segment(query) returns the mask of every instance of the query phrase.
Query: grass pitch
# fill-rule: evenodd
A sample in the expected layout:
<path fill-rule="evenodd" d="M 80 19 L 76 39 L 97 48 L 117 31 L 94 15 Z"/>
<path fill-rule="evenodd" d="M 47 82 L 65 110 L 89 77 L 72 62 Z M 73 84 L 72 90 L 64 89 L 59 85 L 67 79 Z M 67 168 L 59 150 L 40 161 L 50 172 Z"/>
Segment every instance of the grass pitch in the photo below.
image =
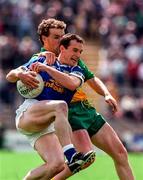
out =
<path fill-rule="evenodd" d="M 42 160 L 40 158 L 35 152 L 25 153 L 8 152 L 4 151 L 0 151 L 0 180 L 22 180 L 22 178 L 30 169 L 34 168 L 39 165 L 42 164 Z M 93 165 L 70 178 L 68 179 L 73 180 L 118 180 L 114 167 L 113 162 L 109 156 L 105 155 L 98 155 L 97 153 L 96 161 Z M 129 159 L 133 169 L 136 180 L 143 180 L 143 154 L 129 154 Z"/>

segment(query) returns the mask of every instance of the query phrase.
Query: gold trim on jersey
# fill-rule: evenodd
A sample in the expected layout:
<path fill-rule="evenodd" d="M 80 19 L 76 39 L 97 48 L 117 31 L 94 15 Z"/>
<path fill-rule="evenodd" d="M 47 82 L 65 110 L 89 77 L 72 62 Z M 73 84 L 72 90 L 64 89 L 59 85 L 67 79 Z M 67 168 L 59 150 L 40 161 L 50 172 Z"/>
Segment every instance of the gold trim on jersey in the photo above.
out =
<path fill-rule="evenodd" d="M 83 88 L 79 88 L 78 90 L 77 88 L 77 91 L 74 95 L 71 102 L 74 103 L 72 102 L 83 101 L 87 100 L 87 96 L 82 89 Z"/>

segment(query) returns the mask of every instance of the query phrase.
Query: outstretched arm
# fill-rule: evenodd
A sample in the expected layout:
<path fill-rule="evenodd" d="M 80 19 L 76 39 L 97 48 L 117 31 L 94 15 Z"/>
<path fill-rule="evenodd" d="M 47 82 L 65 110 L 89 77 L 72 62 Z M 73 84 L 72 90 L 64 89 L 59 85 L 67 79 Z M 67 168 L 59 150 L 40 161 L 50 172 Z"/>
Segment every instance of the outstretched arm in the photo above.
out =
<path fill-rule="evenodd" d="M 117 103 L 116 101 L 111 94 L 105 85 L 99 78 L 95 77 L 93 78 L 92 78 L 88 80 L 87 81 L 87 82 L 91 88 L 97 92 L 99 94 L 103 96 L 104 96 L 106 102 L 112 107 L 112 111 L 115 112 L 117 111 Z"/>

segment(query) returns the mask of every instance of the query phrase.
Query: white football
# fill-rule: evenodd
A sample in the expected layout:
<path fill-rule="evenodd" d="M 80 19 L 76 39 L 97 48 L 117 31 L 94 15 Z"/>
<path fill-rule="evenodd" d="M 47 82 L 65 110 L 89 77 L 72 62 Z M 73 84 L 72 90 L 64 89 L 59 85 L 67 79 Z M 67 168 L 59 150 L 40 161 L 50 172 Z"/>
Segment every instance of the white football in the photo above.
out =
<path fill-rule="evenodd" d="M 37 73 L 36 78 L 39 82 L 38 87 L 35 89 L 26 87 L 26 85 L 20 80 L 17 81 L 17 89 L 21 96 L 23 96 L 25 98 L 34 98 L 38 96 L 39 94 L 40 96 L 40 94 L 43 90 L 44 86 L 44 82 L 40 74 L 38 74 Z"/>

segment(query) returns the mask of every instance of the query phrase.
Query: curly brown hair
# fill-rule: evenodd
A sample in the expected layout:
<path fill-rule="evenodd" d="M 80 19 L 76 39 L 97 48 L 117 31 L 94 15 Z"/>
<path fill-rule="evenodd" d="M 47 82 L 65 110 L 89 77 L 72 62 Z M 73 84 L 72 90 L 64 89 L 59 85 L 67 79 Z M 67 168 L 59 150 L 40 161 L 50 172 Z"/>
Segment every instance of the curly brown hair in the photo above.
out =
<path fill-rule="evenodd" d="M 48 38 L 49 34 L 49 29 L 54 28 L 60 29 L 64 29 L 65 31 L 66 25 L 63 21 L 57 20 L 53 18 L 50 18 L 48 19 L 41 20 L 43 21 L 39 24 L 37 32 L 39 36 L 39 38 L 42 44 L 43 44 L 42 37 L 42 35 L 47 36 Z"/>

